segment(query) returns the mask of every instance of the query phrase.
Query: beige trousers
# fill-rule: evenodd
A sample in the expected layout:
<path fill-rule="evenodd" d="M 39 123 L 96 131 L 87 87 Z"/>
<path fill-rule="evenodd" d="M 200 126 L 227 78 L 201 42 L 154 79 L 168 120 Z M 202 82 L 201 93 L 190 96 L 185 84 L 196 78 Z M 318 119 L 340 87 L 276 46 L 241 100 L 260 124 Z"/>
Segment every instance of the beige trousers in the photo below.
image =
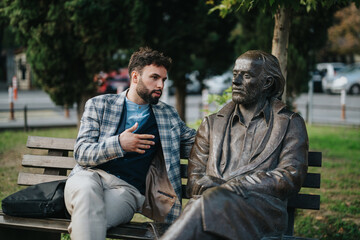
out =
<path fill-rule="evenodd" d="M 139 210 L 143 203 L 145 198 L 135 187 L 111 174 L 99 169 L 90 169 L 81 171 L 75 174 L 67 180 L 65 188 L 65 204 L 67 209 L 71 216 L 71 222 L 68 229 L 72 240 L 101 240 L 106 238 L 106 230 L 111 227 L 116 226 L 120 224 L 129 222 L 132 218 L 135 212 Z"/>

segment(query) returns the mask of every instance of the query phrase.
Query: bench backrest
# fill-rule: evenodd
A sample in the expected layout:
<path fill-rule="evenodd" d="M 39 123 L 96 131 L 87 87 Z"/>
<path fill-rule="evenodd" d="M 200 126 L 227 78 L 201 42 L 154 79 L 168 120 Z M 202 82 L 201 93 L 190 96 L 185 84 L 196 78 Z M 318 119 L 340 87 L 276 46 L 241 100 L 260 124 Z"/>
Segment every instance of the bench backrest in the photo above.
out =
<path fill-rule="evenodd" d="M 38 154 L 24 155 L 22 162 L 22 167 L 33 168 L 38 168 L 42 169 L 36 173 L 26 172 L 20 172 L 18 178 L 18 185 L 32 185 L 44 182 L 65 179 L 70 171 L 76 164 L 73 155 L 73 150 L 75 142 L 75 139 L 56 138 L 29 136 L 27 143 L 27 148 L 34 149 L 45 150 L 42 155 Z M 292 235 L 293 231 L 294 215 L 295 208 L 319 210 L 320 206 L 320 195 L 298 193 L 288 200 L 288 208 L 289 220 L 287 234 Z M 301 188 L 320 188 L 320 174 L 311 172 L 312 168 L 309 168 L 306 178 Z M 322 163 L 322 156 L 321 152 L 309 152 L 308 159 L 308 163 L 309 167 L 321 167 Z M 187 177 L 187 164 L 181 164 L 181 175 L 183 179 L 183 197 L 187 198 L 185 189 Z"/>

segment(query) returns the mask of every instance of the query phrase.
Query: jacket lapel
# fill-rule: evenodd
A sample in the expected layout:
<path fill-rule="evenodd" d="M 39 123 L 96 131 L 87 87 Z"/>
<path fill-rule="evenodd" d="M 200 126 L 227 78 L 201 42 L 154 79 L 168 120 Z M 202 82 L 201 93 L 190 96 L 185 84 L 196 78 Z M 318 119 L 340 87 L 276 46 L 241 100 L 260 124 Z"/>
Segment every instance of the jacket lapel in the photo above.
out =
<path fill-rule="evenodd" d="M 269 159 L 272 153 L 278 148 L 284 137 L 286 133 L 288 126 L 290 118 L 284 114 L 278 113 L 283 109 L 285 105 L 275 102 L 272 106 L 272 110 L 271 117 L 268 130 L 263 140 L 259 146 L 252 155 L 250 162 L 239 170 L 235 175 L 238 176 L 247 172 L 251 171 L 255 169 L 264 162 Z"/>
<path fill-rule="evenodd" d="M 170 130 L 172 126 L 171 125 L 170 119 L 166 111 L 163 110 L 163 104 L 164 103 L 160 102 L 158 104 L 154 105 L 152 105 L 152 109 L 155 117 L 158 128 L 160 139 L 162 150 L 164 156 L 166 168 L 167 171 L 169 171 L 171 163 L 171 135 L 169 135 Z"/>
<path fill-rule="evenodd" d="M 214 161 L 208 161 L 214 165 L 209 168 L 216 169 L 217 169 L 219 175 L 222 176 L 220 165 L 222 150 L 223 143 L 225 135 L 226 128 L 229 120 L 233 112 L 235 107 L 235 104 L 232 100 L 231 102 L 227 104 L 217 113 L 213 124 L 212 129 L 213 135 L 212 133 L 211 138 L 212 146 L 211 153 L 208 155 L 214 157 Z"/>

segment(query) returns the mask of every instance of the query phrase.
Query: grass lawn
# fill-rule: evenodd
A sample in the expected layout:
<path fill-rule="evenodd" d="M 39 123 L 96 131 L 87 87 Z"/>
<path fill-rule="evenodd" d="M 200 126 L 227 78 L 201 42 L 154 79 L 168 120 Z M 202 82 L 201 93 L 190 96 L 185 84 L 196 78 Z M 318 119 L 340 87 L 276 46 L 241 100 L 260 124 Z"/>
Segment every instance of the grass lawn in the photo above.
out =
<path fill-rule="evenodd" d="M 314 151 L 321 151 L 323 154 L 323 167 L 319 171 L 322 175 L 321 189 L 317 190 L 301 190 L 305 192 L 317 193 L 321 195 L 321 211 L 305 210 L 298 211 L 295 223 L 295 236 L 311 237 L 322 239 L 360 239 L 360 132 L 359 128 L 336 127 L 324 126 L 308 126 L 310 149 Z M 56 137 L 75 138 L 77 134 L 77 128 L 63 128 L 59 129 L 54 129 L 34 130 L 29 132 L 17 131 L 6 131 L 0 132 L 0 183 L 0 200 L 19 189 L 16 183 L 18 173 L 21 169 L 21 158 L 24 153 L 31 153 L 32 150 L 27 149 L 26 146 L 27 135 Z M 141 216 L 136 216 L 137 219 L 141 219 Z M 65 234 L 64 239 L 69 239 Z"/>
<path fill-rule="evenodd" d="M 321 174 L 321 188 L 317 190 L 306 191 L 321 194 L 321 202 L 320 211 L 305 210 L 299 211 L 295 223 L 295 235 L 323 239 L 360 239 L 360 139 L 360 128 L 355 128 L 320 126 L 308 126 L 309 141 L 310 149 L 314 151 L 321 151 L 323 154 L 323 165 L 319 171 Z"/>

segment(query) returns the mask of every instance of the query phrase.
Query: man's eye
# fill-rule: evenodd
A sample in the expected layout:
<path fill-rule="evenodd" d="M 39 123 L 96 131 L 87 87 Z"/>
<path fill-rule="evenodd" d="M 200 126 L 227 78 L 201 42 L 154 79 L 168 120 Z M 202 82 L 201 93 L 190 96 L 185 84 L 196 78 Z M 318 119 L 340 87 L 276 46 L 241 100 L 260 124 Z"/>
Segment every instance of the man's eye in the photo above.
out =
<path fill-rule="evenodd" d="M 250 78 L 251 77 L 250 74 L 244 74 L 243 77 L 246 78 Z"/>

